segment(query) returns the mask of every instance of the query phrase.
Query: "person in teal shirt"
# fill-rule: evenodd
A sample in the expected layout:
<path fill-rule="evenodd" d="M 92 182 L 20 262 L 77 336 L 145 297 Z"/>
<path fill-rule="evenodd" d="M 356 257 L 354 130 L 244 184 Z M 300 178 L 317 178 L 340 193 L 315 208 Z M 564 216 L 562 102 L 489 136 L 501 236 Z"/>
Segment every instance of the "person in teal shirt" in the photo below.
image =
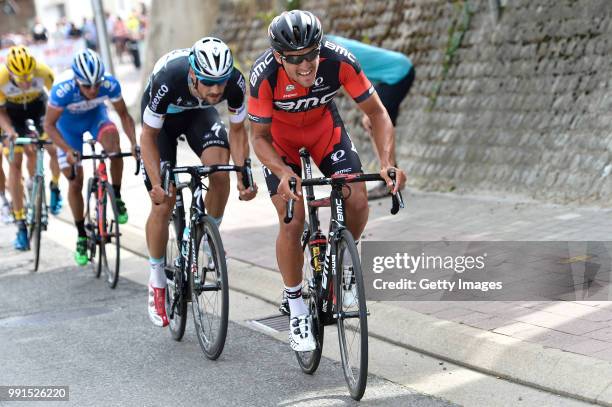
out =
<path fill-rule="evenodd" d="M 404 54 L 366 44 L 356 40 L 333 35 L 325 35 L 326 39 L 345 48 L 356 57 L 369 80 L 373 83 L 379 97 L 387 110 L 393 124 L 395 127 L 399 111 L 400 105 L 410 90 L 415 76 L 415 69 L 410 59 Z M 381 198 L 388 195 L 388 187 L 383 183 L 368 191 L 368 196 L 370 200 Z M 362 118 L 362 125 L 371 136 L 371 123 L 365 114 Z M 393 165 L 397 166 L 395 151 L 393 151 Z"/>

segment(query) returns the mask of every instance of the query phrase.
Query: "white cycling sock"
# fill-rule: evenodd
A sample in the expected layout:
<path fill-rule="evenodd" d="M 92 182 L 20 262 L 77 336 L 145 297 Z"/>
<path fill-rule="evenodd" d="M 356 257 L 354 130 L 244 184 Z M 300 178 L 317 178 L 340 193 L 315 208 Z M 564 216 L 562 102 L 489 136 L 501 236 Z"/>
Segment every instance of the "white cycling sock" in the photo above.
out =
<path fill-rule="evenodd" d="M 223 218 L 223 216 L 221 216 L 217 218 L 209 215 L 209 218 L 214 221 L 218 229 L 219 228 L 220 228 L 221 223 Z"/>
<path fill-rule="evenodd" d="M 8 205 L 8 202 L 6 198 L 5 191 L 0 191 L 0 203 L 3 205 Z"/>
<path fill-rule="evenodd" d="M 166 276 L 164 270 L 164 263 L 165 265 L 164 256 L 158 259 L 150 257 L 149 256 L 150 272 L 149 284 L 156 288 L 165 288 L 167 285 Z"/>
<path fill-rule="evenodd" d="M 310 313 L 308 309 L 302 298 L 302 283 L 294 287 L 285 287 L 285 290 L 289 305 L 291 318 L 295 316 L 307 314 Z"/>

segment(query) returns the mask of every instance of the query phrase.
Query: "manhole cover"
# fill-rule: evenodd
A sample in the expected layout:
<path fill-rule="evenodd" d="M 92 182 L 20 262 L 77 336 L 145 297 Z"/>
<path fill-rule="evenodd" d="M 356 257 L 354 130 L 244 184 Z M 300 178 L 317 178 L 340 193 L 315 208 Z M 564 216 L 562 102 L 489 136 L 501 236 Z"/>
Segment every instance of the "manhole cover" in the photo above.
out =
<path fill-rule="evenodd" d="M 275 315 L 267 317 L 251 321 L 251 323 L 265 330 L 271 330 L 275 332 L 282 332 L 288 330 L 288 316 L 282 315 Z"/>

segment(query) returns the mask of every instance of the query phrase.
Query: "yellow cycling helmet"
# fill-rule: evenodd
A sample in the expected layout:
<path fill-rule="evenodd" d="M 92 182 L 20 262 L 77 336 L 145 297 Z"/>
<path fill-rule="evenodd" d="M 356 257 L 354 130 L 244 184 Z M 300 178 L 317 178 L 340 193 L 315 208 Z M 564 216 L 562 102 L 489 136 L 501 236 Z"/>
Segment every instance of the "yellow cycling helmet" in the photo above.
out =
<path fill-rule="evenodd" d="M 11 47 L 8 53 L 6 61 L 6 66 L 11 73 L 17 76 L 21 77 L 30 75 L 34 71 L 36 64 L 35 58 L 31 54 L 29 50 L 24 46 L 20 45 Z"/>

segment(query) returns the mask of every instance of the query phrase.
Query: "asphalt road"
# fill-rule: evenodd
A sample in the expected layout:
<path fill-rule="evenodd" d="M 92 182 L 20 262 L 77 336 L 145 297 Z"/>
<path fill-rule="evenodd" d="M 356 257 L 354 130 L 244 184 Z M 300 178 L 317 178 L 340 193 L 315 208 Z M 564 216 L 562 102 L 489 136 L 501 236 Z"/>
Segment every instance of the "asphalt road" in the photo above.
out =
<path fill-rule="evenodd" d="M 12 248 L 13 230 L 7 226 L 0 226 L 0 250 L 2 257 L 0 268 L 0 308 L 3 312 L 0 321 L 0 385 L 70 385 L 70 400 L 66 402 L 21 402 L 17 405 L 134 406 L 202 405 L 211 406 L 239 405 L 243 406 L 298 405 L 319 406 L 356 404 L 349 398 L 339 362 L 324 359 L 313 377 L 303 374 L 287 344 L 248 327 L 240 315 L 241 310 L 270 306 L 245 295 L 233 292 L 229 301 L 235 310 L 232 317 L 238 321 L 230 324 L 225 350 L 218 361 L 209 361 L 202 354 L 190 319 L 183 342 L 174 342 L 167 331 L 154 327 L 148 320 L 145 307 L 146 291 L 144 286 L 123 278 L 115 290 L 110 290 L 102 280 L 96 280 L 88 270 L 73 265 L 69 245 L 56 243 L 48 234 L 43 235 L 44 255 L 40 272 L 31 272 L 31 253 L 16 253 Z M 391 406 L 442 406 L 450 403 L 417 392 L 379 377 L 371 376 L 362 405 Z M 141 258 L 125 253 L 123 267 L 126 274 L 147 264 Z M 66 233 L 56 220 L 52 225 Z M 0 405 L 13 405 L 15 402 L 0 402 Z"/>

